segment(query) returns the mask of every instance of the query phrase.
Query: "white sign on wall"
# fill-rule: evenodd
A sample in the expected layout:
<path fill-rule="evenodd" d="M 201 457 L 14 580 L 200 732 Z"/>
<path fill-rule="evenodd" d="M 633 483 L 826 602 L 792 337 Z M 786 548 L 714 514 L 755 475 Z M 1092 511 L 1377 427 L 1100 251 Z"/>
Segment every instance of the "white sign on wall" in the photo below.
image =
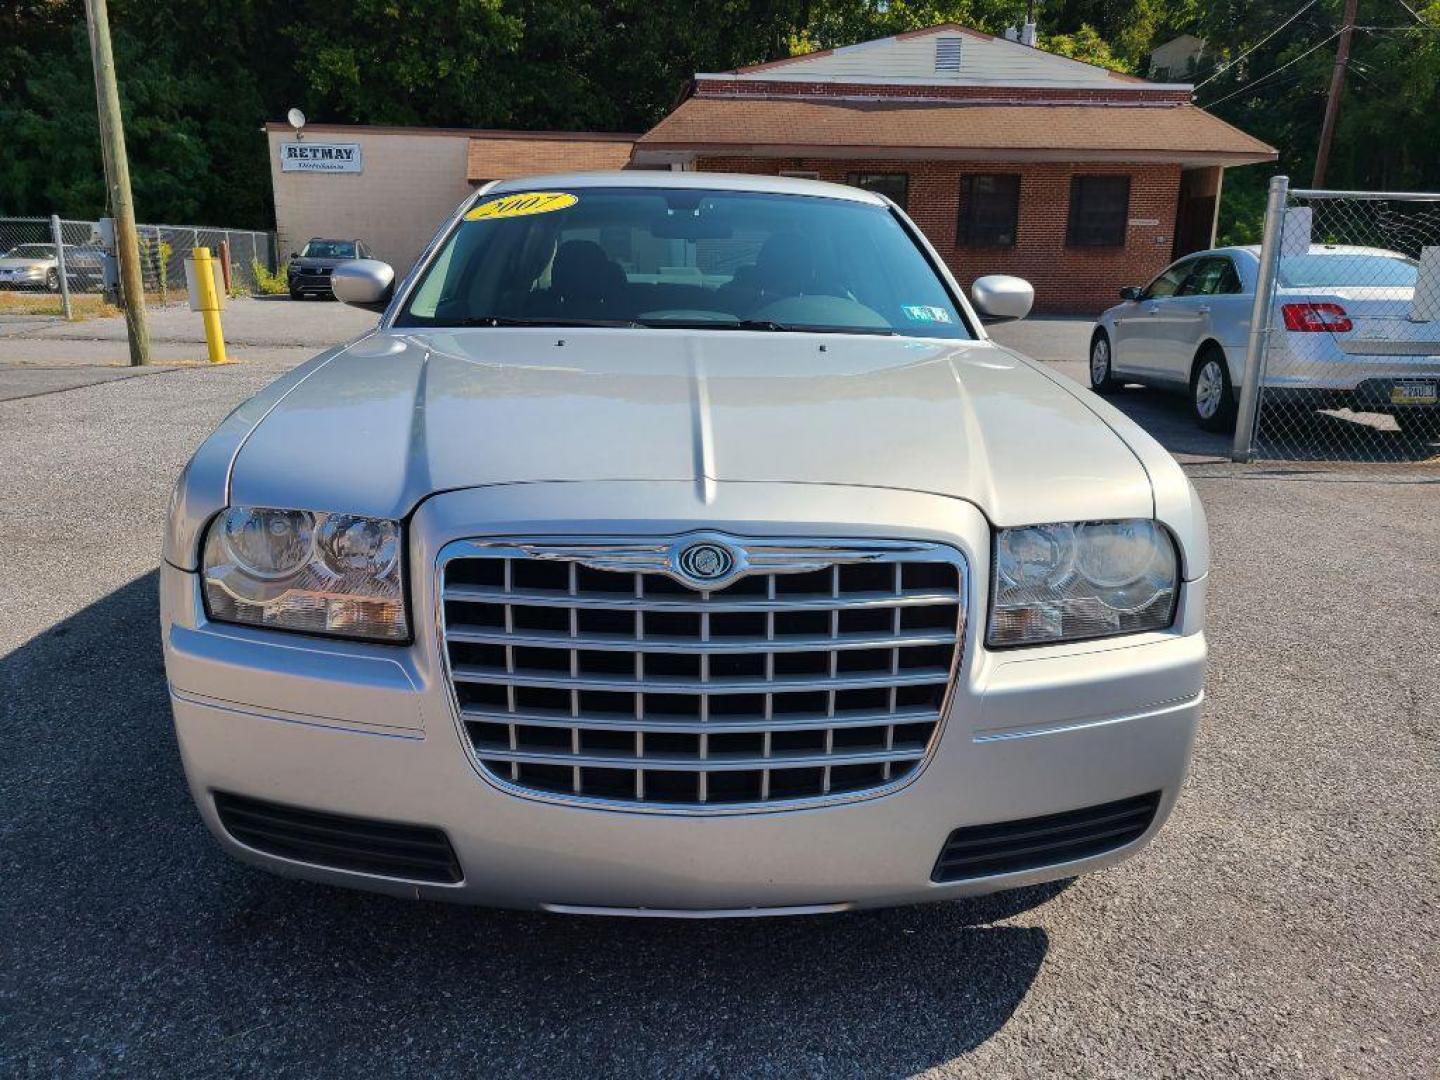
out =
<path fill-rule="evenodd" d="M 280 143 L 282 172 L 303 171 L 339 173 L 359 173 L 363 171 L 363 156 L 360 143 L 317 143 L 299 140 Z"/>

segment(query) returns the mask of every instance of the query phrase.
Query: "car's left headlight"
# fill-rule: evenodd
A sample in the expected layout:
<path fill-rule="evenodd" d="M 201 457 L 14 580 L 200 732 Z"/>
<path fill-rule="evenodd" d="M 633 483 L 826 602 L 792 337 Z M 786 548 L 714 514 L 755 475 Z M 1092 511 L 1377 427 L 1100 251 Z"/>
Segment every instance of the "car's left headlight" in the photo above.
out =
<path fill-rule="evenodd" d="M 1178 590 L 1178 557 L 1173 540 L 1164 528 L 1150 519 L 1053 524 L 996 530 L 987 644 L 994 647 L 1058 643 L 1163 629 L 1172 624 Z"/>
<path fill-rule="evenodd" d="M 204 596 L 209 617 L 218 621 L 391 642 L 409 639 L 402 574 L 403 533 L 399 522 L 341 513 L 235 506 L 220 514 L 209 526 L 202 565 Z"/>

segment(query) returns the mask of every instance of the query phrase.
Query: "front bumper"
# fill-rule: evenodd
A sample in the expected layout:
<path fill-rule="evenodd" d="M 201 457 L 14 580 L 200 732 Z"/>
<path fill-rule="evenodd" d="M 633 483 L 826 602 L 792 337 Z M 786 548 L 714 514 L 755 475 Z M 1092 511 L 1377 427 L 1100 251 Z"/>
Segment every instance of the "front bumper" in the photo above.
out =
<path fill-rule="evenodd" d="M 314 295 L 332 295 L 331 279 L 329 274 L 291 274 L 288 279 L 289 287 L 292 292 Z"/>
<path fill-rule="evenodd" d="M 442 545 L 465 535 L 681 533 L 701 526 L 754 535 L 881 536 L 945 541 L 963 550 L 972 568 L 988 566 L 989 526 L 970 505 L 929 495 L 723 484 L 713 505 L 695 499 L 691 484 L 563 485 L 571 520 L 554 525 L 555 488 L 544 484 L 453 493 L 426 502 L 411 520 L 410 569 L 417 641 L 401 648 L 275 634 L 206 622 L 195 575 L 166 565 L 162 575 L 165 648 L 177 733 L 189 783 L 205 822 L 232 855 L 284 874 L 400 895 L 567 911 L 722 915 L 841 909 L 932 900 L 1009 888 L 1101 868 L 1139 851 L 1167 817 L 1186 771 L 1200 706 L 1204 663 L 1204 579 L 1187 583 L 1174 631 L 1101 642 L 994 653 L 979 647 L 987 601 L 985 573 L 972 571 L 966 642 L 949 714 L 933 755 L 912 782 L 891 794 L 812 808 L 723 815 L 653 814 L 570 805 L 509 794 L 482 777 L 468 754 L 445 686 L 429 572 Z M 455 885 L 328 869 L 264 854 L 231 838 L 216 813 L 216 791 L 371 819 L 439 827 L 449 836 L 464 875 Z M 1097 857 L 940 885 L 930 877 L 946 837 L 958 827 L 1058 813 L 1153 791 L 1162 792 L 1159 813 L 1140 840 Z"/>
<path fill-rule="evenodd" d="M 17 271 L 0 271 L 0 287 L 16 289 L 40 289 L 46 286 L 48 272 L 42 269 Z"/>

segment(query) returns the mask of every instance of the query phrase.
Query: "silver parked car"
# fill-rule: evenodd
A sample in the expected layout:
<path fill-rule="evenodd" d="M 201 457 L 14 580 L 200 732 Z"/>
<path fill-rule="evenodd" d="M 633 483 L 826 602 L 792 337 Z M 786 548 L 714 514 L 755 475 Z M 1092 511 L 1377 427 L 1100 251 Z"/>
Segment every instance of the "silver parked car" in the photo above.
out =
<path fill-rule="evenodd" d="M 1186 476 L 1158 444 L 1099 397 L 988 339 L 979 316 L 1023 316 L 1033 296 L 1016 278 L 981 278 L 968 304 L 935 251 L 893 203 L 858 189 L 774 177 L 622 172 L 497 183 L 468 199 L 399 285 L 382 262 L 344 262 L 332 274 L 339 299 L 384 310 L 377 330 L 302 365 L 237 409 L 195 454 L 175 489 L 162 570 L 163 640 L 176 729 L 190 787 L 203 818 L 226 851 L 279 873 L 402 895 L 581 913 L 720 915 L 833 911 L 983 893 L 1100 869 L 1138 852 L 1170 814 L 1186 772 L 1202 696 L 1207 536 L 1202 508 Z"/>
<path fill-rule="evenodd" d="M 51 243 L 27 243 L 17 245 L 0 254 L 0 288 L 34 291 L 56 292 L 60 291 L 60 274 L 55 245 Z M 99 289 L 102 285 L 104 252 L 96 247 L 65 244 L 64 249 L 66 264 L 65 276 L 69 288 L 79 290 Z"/>
<path fill-rule="evenodd" d="M 1375 248 L 1313 243 L 1306 252 L 1279 259 L 1264 382 L 1269 397 L 1283 396 L 1302 404 L 1392 413 L 1403 430 L 1429 421 L 1440 385 L 1440 362 L 1430 325 L 1408 319 L 1418 265 L 1401 253 Z M 1231 430 L 1244 369 L 1259 262 L 1259 248 L 1251 246 L 1209 250 L 1179 259 L 1146 286 L 1121 290 L 1122 302 L 1100 315 L 1091 338 L 1089 371 L 1093 389 L 1109 394 L 1128 381 L 1188 392 L 1197 424 L 1210 431 Z"/>

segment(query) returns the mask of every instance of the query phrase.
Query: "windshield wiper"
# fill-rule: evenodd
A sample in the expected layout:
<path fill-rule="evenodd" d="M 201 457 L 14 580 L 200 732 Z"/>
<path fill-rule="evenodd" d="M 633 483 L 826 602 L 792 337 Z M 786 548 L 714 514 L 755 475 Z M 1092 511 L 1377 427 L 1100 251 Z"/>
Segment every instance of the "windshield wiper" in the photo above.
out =
<path fill-rule="evenodd" d="M 493 315 L 470 316 L 440 324 L 467 327 L 632 328 L 694 329 L 735 330 L 786 333 L 820 333 L 892 336 L 898 332 L 887 327 L 854 327 L 812 324 L 791 324 L 755 319 L 721 320 L 668 318 L 641 319 L 524 318 Z"/>
<path fill-rule="evenodd" d="M 862 334 L 892 336 L 897 332 L 889 327 L 856 327 L 782 323 L 771 320 L 759 320 L 751 319 L 729 320 L 643 318 L 636 321 L 638 325 L 651 328 L 740 330 L 791 333 L 809 333 Z"/>
<path fill-rule="evenodd" d="M 578 319 L 550 318 L 522 318 L 489 315 L 464 317 L 453 324 L 465 327 L 531 327 L 572 328 L 589 327 L 612 328 L 636 328 L 642 325 L 634 320 Z"/>

